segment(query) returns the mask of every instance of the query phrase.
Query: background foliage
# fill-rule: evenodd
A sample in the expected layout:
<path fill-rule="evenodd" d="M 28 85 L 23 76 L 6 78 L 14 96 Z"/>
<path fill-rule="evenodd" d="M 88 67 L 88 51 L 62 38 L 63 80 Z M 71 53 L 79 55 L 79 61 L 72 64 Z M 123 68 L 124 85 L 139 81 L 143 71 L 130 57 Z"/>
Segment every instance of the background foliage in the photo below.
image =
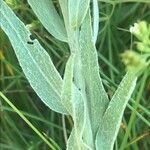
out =
<path fill-rule="evenodd" d="M 141 3 L 137 0 L 133 0 L 134 2 L 128 2 L 129 0 L 120 0 L 115 1 L 111 0 L 99 0 L 100 18 L 100 30 L 96 46 L 98 51 L 99 61 L 101 72 L 101 77 L 103 78 L 103 82 L 108 93 L 111 97 L 120 81 L 125 73 L 125 69 L 120 58 L 120 54 L 131 47 L 135 46 L 133 38 L 128 30 L 131 25 L 139 20 L 145 20 L 150 23 L 150 4 L 143 0 L 144 3 Z M 10 43 L 7 37 L 1 29 L 0 30 L 0 89 L 8 98 L 29 120 L 47 139 L 51 141 L 52 145 L 55 145 L 50 138 L 54 140 L 62 149 L 65 149 L 65 145 L 66 139 L 70 132 L 70 128 L 72 127 L 72 120 L 69 118 L 53 112 L 46 107 L 39 99 L 30 86 L 23 73 L 19 65 Z M 135 91 L 133 95 L 133 98 L 129 103 L 126 109 L 121 127 L 115 146 L 115 150 L 121 150 L 125 149 L 130 150 L 142 150 L 140 149 L 148 150 L 150 144 L 149 140 L 150 136 L 150 132 L 147 123 L 150 118 L 150 114 L 148 110 L 150 109 L 150 69 L 140 77 Z M 1 100 L 0 107 L 0 147 L 3 149 L 18 150 L 47 149 L 47 146 L 31 128 L 16 114 L 12 108 L 2 101 Z M 37 19 L 27 3 L 26 0 L 5 0 L 21 20 L 26 24 L 32 27 L 32 33 L 41 43 L 50 55 L 55 65 L 62 76 L 64 72 L 64 67 L 69 55 L 69 49 L 67 44 L 58 41 L 51 36 L 43 27 Z M 58 12 L 60 12 L 60 8 L 57 0 L 53 1 Z"/>

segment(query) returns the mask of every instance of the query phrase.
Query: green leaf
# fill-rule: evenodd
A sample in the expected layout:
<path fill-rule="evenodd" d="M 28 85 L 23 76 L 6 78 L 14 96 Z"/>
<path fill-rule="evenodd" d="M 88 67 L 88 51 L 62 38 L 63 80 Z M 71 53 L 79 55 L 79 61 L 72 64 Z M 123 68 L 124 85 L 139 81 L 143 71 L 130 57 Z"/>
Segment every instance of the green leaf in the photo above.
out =
<path fill-rule="evenodd" d="M 84 145 L 82 145 L 80 140 L 79 139 L 76 135 L 75 133 L 75 129 L 73 128 L 71 133 L 67 142 L 67 150 L 84 150 Z"/>
<path fill-rule="evenodd" d="M 70 44 L 71 54 L 74 54 L 75 52 L 75 60 L 74 62 L 75 64 L 73 69 L 74 73 L 74 82 L 76 86 L 74 86 L 73 96 L 72 101 L 72 116 L 74 123 L 74 131 L 75 133 L 73 138 L 70 137 L 70 142 L 74 142 L 72 141 L 75 140 L 76 147 L 79 147 L 76 149 L 82 149 L 82 147 L 86 147 L 87 150 L 87 147 L 89 147 L 83 140 L 83 131 L 86 123 L 87 118 L 86 111 L 86 107 L 84 101 L 85 96 L 84 83 L 82 78 L 81 65 L 80 55 L 79 51 L 78 38 L 79 38 L 78 33 L 77 31 L 73 32 L 72 33 L 71 42 L 68 44 Z M 88 134 L 89 132 L 91 130 L 88 130 Z M 83 148 L 83 150 L 85 149 L 85 148 Z"/>
<path fill-rule="evenodd" d="M 75 128 L 73 128 L 71 133 L 67 142 L 67 150 L 93 150 L 88 147 L 86 147 L 88 146 L 84 144 L 82 140 L 82 138 L 81 140 L 77 134 L 76 136 Z"/>
<path fill-rule="evenodd" d="M 74 59 L 75 55 L 74 54 L 70 54 L 72 55 L 69 57 L 68 63 L 67 61 L 64 77 L 63 82 L 62 92 L 61 96 L 62 102 L 70 114 L 72 114 L 72 101 L 73 95 L 72 97 L 73 93 L 73 75 L 74 63 Z"/>
<path fill-rule="evenodd" d="M 97 52 L 93 42 L 92 29 L 90 13 L 88 10 L 88 13 L 81 27 L 80 36 L 80 41 L 79 39 L 80 45 L 81 56 L 82 68 L 82 74 L 84 79 L 85 85 L 86 96 L 87 102 L 87 106 L 86 106 L 88 110 L 90 121 L 91 119 L 91 124 L 94 138 L 95 140 L 97 130 L 98 130 L 99 125 L 102 123 L 101 117 L 102 119 L 103 114 L 107 107 L 109 102 L 107 94 L 104 89 L 99 73 L 99 68 Z"/>
<path fill-rule="evenodd" d="M 76 149 L 77 150 L 78 149 L 78 145 L 75 138 L 75 131 L 73 128 L 72 131 L 67 142 L 67 150 L 75 150 Z"/>
<path fill-rule="evenodd" d="M 80 26 L 82 23 L 87 13 L 89 6 L 90 0 L 68 0 L 68 4 L 69 18 L 69 22 L 72 28 L 76 28 L 80 27 Z"/>
<path fill-rule="evenodd" d="M 128 102 L 131 97 L 131 96 L 136 84 L 137 77 L 136 77 L 134 72 L 133 71 L 129 71 L 124 77 L 114 95 L 111 100 L 105 113 L 104 114 L 102 124 L 97 134 L 96 143 L 96 147 L 97 149 L 101 148 L 103 150 L 112 150 L 113 148 L 114 143 L 118 133 L 122 118 L 123 114 L 123 113 Z"/>
<path fill-rule="evenodd" d="M 97 39 L 98 34 L 99 24 L 99 13 L 98 0 L 93 0 L 93 40 L 95 44 Z"/>
<path fill-rule="evenodd" d="M 69 22 L 68 17 L 69 19 L 68 14 L 68 0 L 57 0 L 59 1 L 59 5 L 60 5 L 63 16 L 66 27 L 66 29 L 69 24 Z"/>
<path fill-rule="evenodd" d="M 33 0 L 28 0 L 28 2 L 36 15 L 43 25 L 47 30 L 50 34 L 51 34 L 56 38 L 62 41 L 67 42 L 67 34 L 65 29 L 64 24 L 57 12 L 53 4 L 52 0 L 37 0 L 39 1 Z"/>
<path fill-rule="evenodd" d="M 6 5 L 4 1 L 0 1 L 0 6 L 1 4 L 0 10 L 1 20 L 1 26 L 4 31 L 8 36 L 16 54 L 19 62 L 25 74 L 31 85 L 37 94 L 46 105 L 53 110 L 60 113 L 68 114 L 67 110 L 66 109 L 62 104 L 60 96 L 61 91 L 62 87 L 62 80 L 59 74 L 53 64 L 48 54 L 44 49 L 39 43 L 37 40 L 32 41 L 30 38 L 30 33 L 26 28 L 24 24 L 19 20 L 10 8 Z"/>
<path fill-rule="evenodd" d="M 78 90 L 74 90 L 73 97 L 72 108 L 73 106 L 73 115 L 72 115 L 74 123 L 74 127 L 72 131 L 73 132 L 70 136 L 73 136 L 74 133 L 74 137 L 70 137 L 70 141 L 67 141 L 72 143 L 74 139 L 74 142 L 78 150 L 84 150 L 88 148 L 86 147 L 90 147 L 84 142 L 83 137 L 83 132 L 85 125 L 86 116 L 85 111 L 87 109 L 85 109 L 83 94 Z M 76 87 L 74 88 L 76 89 Z"/>

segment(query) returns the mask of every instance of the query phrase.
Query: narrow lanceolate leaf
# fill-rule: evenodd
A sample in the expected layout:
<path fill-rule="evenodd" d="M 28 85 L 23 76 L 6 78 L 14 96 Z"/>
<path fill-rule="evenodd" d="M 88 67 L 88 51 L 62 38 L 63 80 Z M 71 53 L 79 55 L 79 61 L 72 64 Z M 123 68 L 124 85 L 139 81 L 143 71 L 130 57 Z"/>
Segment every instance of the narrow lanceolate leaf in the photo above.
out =
<path fill-rule="evenodd" d="M 60 5 L 63 16 L 66 27 L 66 29 L 69 24 L 68 10 L 68 0 L 57 0 L 59 1 L 59 5 Z"/>
<path fill-rule="evenodd" d="M 71 53 L 75 53 L 75 57 L 74 76 L 74 82 L 76 86 L 76 88 L 74 85 L 74 91 L 72 101 L 72 116 L 74 123 L 74 137 L 72 136 L 71 135 L 68 142 L 71 142 L 72 144 L 73 140 L 74 140 L 76 146 L 75 149 L 82 150 L 84 150 L 90 147 L 85 143 L 85 139 L 83 142 L 83 132 L 85 125 L 85 123 L 87 127 L 87 122 L 85 122 L 87 119 L 85 100 L 85 90 L 84 81 L 82 77 L 81 62 L 80 55 L 79 51 L 80 51 L 78 43 L 78 33 L 74 33 L 76 34 L 71 34 L 73 35 L 71 41 L 75 41 L 70 43 Z M 88 138 L 92 136 L 89 136 L 91 132 L 89 131 L 91 131 L 88 127 Z M 68 143 L 68 149 L 70 149 L 70 145 L 72 145 Z"/>
<path fill-rule="evenodd" d="M 28 2 L 36 15 L 43 25 L 47 30 L 50 34 L 51 34 L 56 38 L 62 41 L 67 42 L 67 34 L 65 29 L 64 24 L 57 12 L 52 2 L 52 0 L 28 0 Z"/>
<path fill-rule="evenodd" d="M 69 137 L 68 141 L 67 142 L 67 150 L 86 150 L 87 149 L 82 142 L 81 139 L 78 138 L 75 133 L 75 129 L 73 128 L 70 136 Z"/>
<path fill-rule="evenodd" d="M 97 149 L 100 148 L 103 150 L 112 150 L 113 148 L 114 143 L 117 136 L 123 114 L 124 111 L 128 101 L 131 97 L 131 95 L 135 87 L 137 78 L 136 77 L 134 73 L 133 75 L 133 71 L 129 71 L 125 76 L 121 82 L 119 86 L 111 100 L 105 113 L 104 113 L 102 125 L 99 129 L 96 140 L 96 147 Z"/>
<path fill-rule="evenodd" d="M 62 101 L 62 102 L 70 114 L 72 114 L 72 101 L 73 95 L 72 97 L 73 93 L 73 73 L 74 63 L 74 59 L 75 55 L 73 54 L 71 54 L 68 61 L 66 65 L 64 76 L 62 91 L 61 97 Z"/>
<path fill-rule="evenodd" d="M 82 139 L 83 134 L 83 130 L 85 125 L 85 121 L 84 121 L 86 116 L 85 113 L 85 107 L 83 99 L 83 94 L 79 91 L 78 90 L 74 90 L 72 102 L 73 111 L 73 115 L 72 115 L 74 122 L 74 129 L 71 131 L 74 132 L 70 135 L 72 136 L 73 133 L 75 137 L 70 137 L 70 141 L 71 143 L 74 139 L 75 140 L 74 144 L 75 143 L 78 150 L 83 150 L 87 149 L 87 144 L 86 146 L 84 142 L 83 141 L 83 137 Z M 76 89 L 76 87 L 74 88 Z M 71 147 L 71 144 L 70 145 Z"/>
<path fill-rule="evenodd" d="M 95 44 L 97 39 L 99 27 L 99 13 L 98 0 L 93 0 L 93 40 Z"/>
<path fill-rule="evenodd" d="M 67 150 L 73 150 L 78 149 L 78 145 L 75 137 L 75 131 L 73 128 L 72 131 L 67 142 Z"/>
<path fill-rule="evenodd" d="M 80 26 L 84 19 L 88 10 L 89 6 L 90 0 L 68 0 L 68 5 L 69 17 L 69 21 L 72 28 L 78 28 Z"/>
<path fill-rule="evenodd" d="M 109 101 L 106 93 L 102 84 L 102 82 L 99 74 L 99 70 L 98 59 L 96 49 L 93 42 L 92 37 L 92 29 L 90 13 L 88 10 L 88 13 L 81 27 L 80 38 L 80 46 L 81 56 L 82 66 L 83 76 L 85 83 L 86 94 L 87 102 L 87 107 L 89 111 L 89 116 L 91 120 L 91 124 L 94 137 L 95 140 L 96 133 L 98 129 L 98 128 L 102 121 L 101 119 L 103 114 L 107 107 Z"/>
<path fill-rule="evenodd" d="M 10 8 L 6 5 L 4 1 L 0 1 L 0 6 L 1 4 L 0 10 L 1 20 L 0 18 L 1 24 L 1 26 L 4 31 L 8 36 L 17 56 L 19 62 L 25 74 L 31 85 L 37 94 L 46 105 L 53 110 L 60 113 L 68 114 L 67 110 L 66 109 L 62 104 L 60 96 L 61 91 L 62 87 L 62 80 L 59 74 L 55 68 L 48 54 L 47 53 L 39 43 L 37 40 L 32 41 L 30 38 L 30 33 L 26 28 L 24 24 L 19 20 Z"/>

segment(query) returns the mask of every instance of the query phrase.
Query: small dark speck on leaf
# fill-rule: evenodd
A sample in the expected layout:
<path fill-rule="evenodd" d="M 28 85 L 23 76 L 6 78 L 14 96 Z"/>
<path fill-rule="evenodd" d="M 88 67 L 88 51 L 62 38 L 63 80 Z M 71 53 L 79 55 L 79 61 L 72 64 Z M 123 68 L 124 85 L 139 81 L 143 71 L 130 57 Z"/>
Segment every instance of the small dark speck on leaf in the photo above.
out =
<path fill-rule="evenodd" d="M 27 41 L 27 44 L 29 44 L 33 45 L 34 43 L 31 41 Z"/>
<path fill-rule="evenodd" d="M 30 36 L 29 36 L 31 40 L 34 40 L 35 38 L 35 36 L 31 34 Z"/>

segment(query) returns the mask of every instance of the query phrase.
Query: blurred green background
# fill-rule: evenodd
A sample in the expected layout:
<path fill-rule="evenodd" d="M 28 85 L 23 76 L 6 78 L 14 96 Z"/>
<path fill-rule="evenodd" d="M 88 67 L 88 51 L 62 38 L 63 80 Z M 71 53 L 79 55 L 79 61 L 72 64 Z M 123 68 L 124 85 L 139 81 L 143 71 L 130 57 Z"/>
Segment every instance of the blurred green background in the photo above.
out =
<path fill-rule="evenodd" d="M 135 46 L 134 38 L 131 35 L 129 31 L 129 27 L 139 20 L 144 20 L 150 23 L 150 3 L 144 3 L 146 0 L 140 3 L 142 0 L 99 0 L 100 18 L 99 28 L 100 27 L 98 38 L 96 45 L 99 57 L 100 73 L 105 87 L 108 93 L 111 97 L 122 78 L 125 73 L 125 68 L 121 61 L 120 56 L 121 53 L 130 48 Z M 45 137 L 53 145 L 57 147 L 55 143 L 51 140 L 53 139 L 61 149 L 65 149 L 66 139 L 69 136 L 73 123 L 70 117 L 63 116 L 52 111 L 42 103 L 31 87 L 24 75 L 20 67 L 8 38 L 0 28 L 0 89 L 7 97 Z M 150 130 L 149 126 L 150 114 L 150 68 L 143 73 L 143 74 L 139 79 L 133 95 L 125 111 L 122 124 L 121 125 L 118 137 L 116 141 L 114 149 L 117 150 L 150 150 Z M 11 107 L 0 98 L 0 150 L 45 150 L 49 149 L 45 143 L 14 111 Z M 32 25 L 31 31 L 35 38 L 37 38 L 50 55 L 56 67 L 63 77 L 64 68 L 69 55 L 69 49 L 68 45 L 57 40 L 50 35 L 42 26 L 29 6 L 26 0 L 5 0 L 19 18 L 27 25 L 31 27 Z M 59 4 L 57 0 L 53 0 L 59 14 L 61 15 Z"/>

